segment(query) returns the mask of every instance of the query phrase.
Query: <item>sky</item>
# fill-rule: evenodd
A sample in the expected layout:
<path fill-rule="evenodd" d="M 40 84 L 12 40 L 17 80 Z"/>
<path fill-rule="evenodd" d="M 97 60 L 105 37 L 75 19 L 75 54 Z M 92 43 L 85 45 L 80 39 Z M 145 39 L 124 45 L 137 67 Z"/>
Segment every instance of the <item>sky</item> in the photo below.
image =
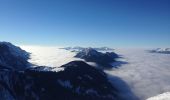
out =
<path fill-rule="evenodd" d="M 11 42 L 15 44 L 24 45 L 34 45 L 57 46 L 93 46 L 126 47 L 170 47 L 170 0 L 0 0 L 0 41 L 7 41 Z"/>

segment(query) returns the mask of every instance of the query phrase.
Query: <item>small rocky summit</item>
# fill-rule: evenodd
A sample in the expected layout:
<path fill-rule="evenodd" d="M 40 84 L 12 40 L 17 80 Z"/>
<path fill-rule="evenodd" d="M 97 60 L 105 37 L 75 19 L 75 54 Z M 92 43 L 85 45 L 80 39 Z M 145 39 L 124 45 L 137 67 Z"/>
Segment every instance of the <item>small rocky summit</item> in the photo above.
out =
<path fill-rule="evenodd" d="M 107 68 L 111 67 L 113 67 L 109 64 L 116 61 L 114 60 L 119 57 L 116 53 L 112 52 L 108 52 L 104 53 L 99 52 L 96 50 L 92 48 L 86 48 L 81 51 L 77 53 L 75 57 L 83 59 L 88 62 L 94 62 L 100 65 L 102 65 L 102 66 Z"/>

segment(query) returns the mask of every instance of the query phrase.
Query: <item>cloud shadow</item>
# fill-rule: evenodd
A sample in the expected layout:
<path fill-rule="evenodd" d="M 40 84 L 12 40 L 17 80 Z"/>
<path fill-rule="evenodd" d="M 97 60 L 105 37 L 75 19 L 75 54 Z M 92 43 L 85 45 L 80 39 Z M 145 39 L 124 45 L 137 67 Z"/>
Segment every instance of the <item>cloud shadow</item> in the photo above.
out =
<path fill-rule="evenodd" d="M 139 100 L 139 99 L 131 90 L 127 83 L 120 78 L 109 74 L 107 74 L 108 76 L 109 81 L 113 84 L 113 85 L 119 92 L 119 94 L 118 94 L 121 99 L 119 100 Z"/>

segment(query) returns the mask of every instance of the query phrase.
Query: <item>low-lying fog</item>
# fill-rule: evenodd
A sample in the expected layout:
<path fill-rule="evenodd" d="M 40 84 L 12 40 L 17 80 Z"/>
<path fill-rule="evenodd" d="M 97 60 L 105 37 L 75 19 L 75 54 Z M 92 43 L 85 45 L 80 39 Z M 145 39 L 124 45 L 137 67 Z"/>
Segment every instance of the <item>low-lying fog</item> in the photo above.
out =
<path fill-rule="evenodd" d="M 82 60 L 77 58 L 73 58 L 75 55 L 75 53 L 62 49 L 59 49 L 59 47 L 48 47 L 42 46 L 44 47 L 40 46 L 21 46 L 22 49 L 26 50 L 26 51 L 31 53 L 31 59 L 28 61 L 34 64 L 38 65 L 42 66 L 41 65 L 45 66 L 54 67 L 58 67 L 67 63 L 71 61 L 78 60 Z"/>
<path fill-rule="evenodd" d="M 121 65 L 117 67 L 119 68 L 114 68 L 110 70 L 106 70 L 105 72 L 110 76 L 114 76 L 118 77 L 123 80 L 132 91 L 138 98 L 142 100 L 162 93 L 170 91 L 170 54 L 149 53 L 143 49 L 116 49 L 115 52 L 123 56 L 119 60 L 127 63 Z M 31 53 L 31 58 L 29 61 L 34 64 L 38 65 L 42 65 L 56 67 L 60 66 L 68 62 L 75 60 L 79 60 L 81 59 L 73 58 L 75 54 L 75 53 L 61 49 L 57 47 L 52 47 L 32 46 L 21 46 L 21 48 Z M 118 83 L 120 82 L 115 82 L 115 79 L 112 79 L 112 77 L 109 77 L 111 81 L 119 86 L 122 86 Z M 122 90 L 126 88 L 123 87 L 118 87 Z"/>

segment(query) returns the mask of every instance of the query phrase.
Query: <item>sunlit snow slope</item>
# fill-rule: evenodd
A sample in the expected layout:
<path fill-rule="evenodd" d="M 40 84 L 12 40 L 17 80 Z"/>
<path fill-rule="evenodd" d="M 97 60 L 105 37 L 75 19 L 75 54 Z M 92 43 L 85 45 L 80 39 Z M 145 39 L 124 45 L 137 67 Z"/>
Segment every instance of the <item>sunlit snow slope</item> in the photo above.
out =
<path fill-rule="evenodd" d="M 145 49 L 116 49 L 115 52 L 121 55 L 122 55 L 123 58 L 119 59 L 122 60 L 120 61 L 127 62 L 127 64 L 123 64 L 119 67 L 115 69 L 105 71 L 107 72 L 107 73 L 118 77 L 125 81 L 132 91 L 139 99 L 144 100 L 150 97 L 158 95 L 162 93 L 170 91 L 170 54 L 150 53 L 149 52 L 144 50 Z M 58 49 L 58 47 L 50 47 L 30 46 L 23 46 L 21 47 L 27 51 L 32 53 L 31 56 L 30 62 L 31 62 L 38 65 L 43 65 L 52 66 L 56 67 L 77 59 L 72 57 L 76 54 L 75 53 L 61 49 Z M 120 87 L 120 88 L 125 89 L 125 87 L 121 86 Z M 119 86 L 119 84 L 116 85 Z M 117 82 L 112 82 L 115 83 Z"/>
<path fill-rule="evenodd" d="M 156 96 L 146 99 L 148 100 L 170 100 L 170 92 L 165 92 L 167 93 L 160 94 Z"/>

